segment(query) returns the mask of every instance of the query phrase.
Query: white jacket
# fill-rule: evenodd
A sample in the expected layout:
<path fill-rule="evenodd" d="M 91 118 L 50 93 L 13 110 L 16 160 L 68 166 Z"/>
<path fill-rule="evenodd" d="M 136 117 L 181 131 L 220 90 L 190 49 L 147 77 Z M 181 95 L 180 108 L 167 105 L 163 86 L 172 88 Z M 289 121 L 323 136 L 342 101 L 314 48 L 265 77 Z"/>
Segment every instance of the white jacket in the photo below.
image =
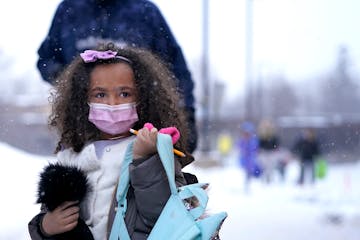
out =
<path fill-rule="evenodd" d="M 79 153 L 74 152 L 72 149 L 66 149 L 58 153 L 57 156 L 58 161 L 63 165 L 70 166 L 75 166 L 81 169 L 87 174 L 88 180 L 92 189 L 88 194 L 87 197 L 81 206 L 81 212 L 80 214 L 82 218 L 90 228 L 95 239 L 106 239 L 106 234 L 109 211 L 115 189 L 120 173 L 120 167 L 124 157 L 127 146 L 134 138 L 133 136 L 127 138 L 116 140 L 110 140 L 98 141 L 85 146 L 83 150 Z"/>

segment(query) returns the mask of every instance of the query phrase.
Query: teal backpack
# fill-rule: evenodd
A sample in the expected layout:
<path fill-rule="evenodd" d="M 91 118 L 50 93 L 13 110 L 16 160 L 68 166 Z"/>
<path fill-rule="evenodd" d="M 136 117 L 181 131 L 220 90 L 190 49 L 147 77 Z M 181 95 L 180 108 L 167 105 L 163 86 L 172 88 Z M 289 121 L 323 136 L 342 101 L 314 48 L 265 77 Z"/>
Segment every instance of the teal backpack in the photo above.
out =
<path fill-rule="evenodd" d="M 213 215 L 202 217 L 207 205 L 208 197 L 204 188 L 208 184 L 198 183 L 184 186 L 176 188 L 174 173 L 175 174 L 173 146 L 169 135 L 159 133 L 157 139 L 157 149 L 162 163 L 166 172 L 169 183 L 171 194 L 156 223 L 147 239 L 150 240 L 159 240 L 163 239 L 170 240 L 208 240 L 216 236 L 223 222 L 227 216 L 227 212 L 221 212 Z M 130 240 L 129 235 L 124 220 L 126 209 L 126 197 L 129 186 L 129 165 L 132 161 L 132 157 L 133 142 L 127 147 L 125 158 L 121 170 L 116 196 L 118 203 L 118 207 L 110 235 L 110 240 Z M 187 209 L 184 200 L 195 196 L 199 202 L 198 206 L 192 209 Z"/>

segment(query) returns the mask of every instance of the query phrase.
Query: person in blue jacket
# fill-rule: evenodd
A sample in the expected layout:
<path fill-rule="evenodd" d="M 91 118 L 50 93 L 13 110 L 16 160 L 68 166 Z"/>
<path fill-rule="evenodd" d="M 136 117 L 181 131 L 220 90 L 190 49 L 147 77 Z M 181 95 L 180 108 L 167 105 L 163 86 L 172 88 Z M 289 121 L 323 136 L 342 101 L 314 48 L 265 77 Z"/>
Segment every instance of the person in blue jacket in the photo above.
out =
<path fill-rule="evenodd" d="M 188 152 L 193 152 L 197 144 L 197 135 L 195 119 L 194 97 L 193 93 L 194 83 L 184 57 L 182 51 L 163 16 L 157 6 L 152 2 L 144 0 L 63 0 L 59 5 L 56 11 L 48 34 L 37 51 L 39 56 L 37 66 L 43 79 L 49 83 L 54 84 L 55 79 L 61 72 L 78 54 L 86 49 L 90 49 L 96 47 L 101 43 L 113 42 L 118 46 L 127 46 L 138 47 L 147 49 L 159 56 L 162 60 L 175 75 L 177 88 L 183 97 L 181 104 L 185 109 L 187 114 L 189 133 L 190 135 L 187 148 Z"/>
<path fill-rule="evenodd" d="M 241 131 L 241 135 L 237 143 L 240 154 L 239 161 L 240 165 L 243 169 L 245 174 L 244 185 L 245 194 L 250 191 L 250 183 L 252 178 L 260 176 L 261 172 L 257 162 L 258 149 L 259 145 L 258 137 L 256 135 L 255 127 L 253 123 L 246 121 L 241 124 L 240 127 Z"/>

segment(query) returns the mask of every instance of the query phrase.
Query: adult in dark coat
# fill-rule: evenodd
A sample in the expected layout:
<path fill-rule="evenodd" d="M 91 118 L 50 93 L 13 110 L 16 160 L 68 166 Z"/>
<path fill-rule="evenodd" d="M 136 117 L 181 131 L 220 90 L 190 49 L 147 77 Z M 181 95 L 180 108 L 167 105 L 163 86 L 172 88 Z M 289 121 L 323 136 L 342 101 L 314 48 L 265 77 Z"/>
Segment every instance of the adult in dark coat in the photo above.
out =
<path fill-rule="evenodd" d="M 185 61 L 182 51 L 159 9 L 152 2 L 144 0 L 64 0 L 59 5 L 55 14 L 48 34 L 42 43 L 38 51 L 39 58 L 37 64 L 39 70 L 43 79 L 48 82 L 53 84 L 56 77 L 78 54 L 86 49 L 92 49 L 97 46 L 99 42 L 113 42 L 120 46 L 125 45 L 129 45 L 147 49 L 156 54 L 165 62 L 176 77 L 178 89 L 182 94 L 184 99 L 182 104 L 185 108 L 188 116 L 189 134 L 188 151 L 193 153 L 197 144 L 197 134 L 195 120 L 194 95 L 193 94 L 194 83 Z"/>
<path fill-rule="evenodd" d="M 304 129 L 302 136 L 296 141 L 292 149 L 293 153 L 294 153 L 299 157 L 301 165 L 299 178 L 298 183 L 302 185 L 304 182 L 306 173 L 310 173 L 311 175 L 311 182 L 313 183 L 315 180 L 315 157 L 319 155 L 320 154 L 320 150 L 318 141 L 315 134 L 314 130 L 312 129 L 306 128 L 308 129 Z"/>

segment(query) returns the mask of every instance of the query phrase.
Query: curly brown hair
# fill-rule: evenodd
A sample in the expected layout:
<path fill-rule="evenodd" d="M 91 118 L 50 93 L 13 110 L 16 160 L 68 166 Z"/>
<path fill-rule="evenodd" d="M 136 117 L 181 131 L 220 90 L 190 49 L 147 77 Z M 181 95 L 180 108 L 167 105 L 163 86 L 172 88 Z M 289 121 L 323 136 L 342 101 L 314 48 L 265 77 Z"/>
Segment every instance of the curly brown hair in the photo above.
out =
<path fill-rule="evenodd" d="M 164 127 L 175 126 L 181 133 L 181 137 L 175 146 L 180 149 L 185 149 L 188 135 L 187 130 L 187 125 L 185 113 L 179 105 L 180 101 L 180 95 L 175 86 L 175 77 L 161 61 L 158 57 L 146 50 L 132 47 L 126 47 L 118 48 L 113 43 L 99 46 L 97 49 L 103 51 L 109 50 L 116 51 L 118 56 L 122 56 L 130 60 L 134 74 L 138 97 L 137 111 L 139 120 L 133 128 L 138 129 L 143 127 L 144 123 L 149 122 L 159 129 Z M 63 148 L 71 148 L 76 152 L 80 152 L 86 144 L 92 141 L 99 140 L 100 136 L 100 131 L 88 119 L 89 112 L 88 99 L 88 93 L 90 82 L 90 75 L 95 66 L 102 64 L 112 64 L 124 61 L 118 58 L 114 58 L 106 60 L 99 60 L 89 63 L 85 63 L 79 55 L 73 61 L 62 73 L 56 80 L 56 84 L 50 96 L 50 102 L 52 105 L 52 111 L 49 117 L 49 125 L 56 130 L 60 137 L 55 153 L 59 151 Z"/>

